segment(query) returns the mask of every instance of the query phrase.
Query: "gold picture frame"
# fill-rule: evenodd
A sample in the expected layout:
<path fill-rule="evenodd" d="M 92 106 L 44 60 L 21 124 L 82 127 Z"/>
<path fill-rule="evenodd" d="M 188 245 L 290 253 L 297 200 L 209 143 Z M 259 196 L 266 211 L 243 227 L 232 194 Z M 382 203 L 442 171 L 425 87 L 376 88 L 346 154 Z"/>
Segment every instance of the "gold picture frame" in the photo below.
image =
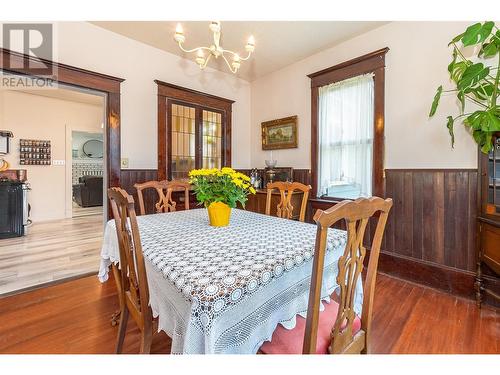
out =
<path fill-rule="evenodd" d="M 270 121 L 263 122 L 261 123 L 262 133 L 262 150 L 268 150 L 298 148 L 297 123 L 297 115 L 288 117 Z"/>

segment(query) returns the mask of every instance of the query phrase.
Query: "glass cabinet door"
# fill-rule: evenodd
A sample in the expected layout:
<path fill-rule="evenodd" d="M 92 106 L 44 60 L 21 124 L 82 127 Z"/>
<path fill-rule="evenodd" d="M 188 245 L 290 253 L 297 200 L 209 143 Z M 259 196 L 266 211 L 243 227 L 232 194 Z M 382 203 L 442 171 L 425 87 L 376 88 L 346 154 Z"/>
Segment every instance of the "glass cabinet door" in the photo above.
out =
<path fill-rule="evenodd" d="M 202 146 L 203 154 L 203 168 L 221 168 L 222 164 L 222 115 L 219 113 L 206 110 L 203 110 L 203 131 L 202 136 L 203 142 Z"/>
<path fill-rule="evenodd" d="M 170 101 L 166 103 L 169 108 L 170 117 L 167 118 L 167 129 L 169 129 L 166 141 L 170 143 L 170 154 L 168 154 L 167 172 L 166 175 L 167 179 L 187 179 L 190 171 L 197 168 L 221 168 L 224 164 L 224 124 L 225 118 L 222 112 L 212 110 L 199 106 L 186 103 Z"/>
<path fill-rule="evenodd" d="M 171 113 L 171 141 L 172 145 L 171 166 L 172 179 L 180 179 L 187 178 L 190 170 L 196 168 L 195 162 L 196 152 L 196 133 L 195 108 L 183 105 L 176 104 L 172 104 Z"/>
<path fill-rule="evenodd" d="M 494 140 L 493 144 L 494 146 L 488 156 L 487 176 L 488 180 L 487 188 L 486 205 L 486 213 L 492 215 L 498 215 L 500 218 L 500 137 L 498 136 L 493 139 Z"/>

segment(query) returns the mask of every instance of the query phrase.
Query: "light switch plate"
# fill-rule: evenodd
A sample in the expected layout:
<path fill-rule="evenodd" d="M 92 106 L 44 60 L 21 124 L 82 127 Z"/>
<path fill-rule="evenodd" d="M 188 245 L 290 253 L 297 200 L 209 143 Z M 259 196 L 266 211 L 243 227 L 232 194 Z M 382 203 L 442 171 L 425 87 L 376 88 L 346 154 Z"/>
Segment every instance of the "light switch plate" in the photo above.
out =
<path fill-rule="evenodd" d="M 127 158 L 122 158 L 121 161 L 121 168 L 128 168 L 129 166 L 129 159 Z"/>
<path fill-rule="evenodd" d="M 53 160 L 52 163 L 55 166 L 64 166 L 65 164 L 65 160 Z"/>

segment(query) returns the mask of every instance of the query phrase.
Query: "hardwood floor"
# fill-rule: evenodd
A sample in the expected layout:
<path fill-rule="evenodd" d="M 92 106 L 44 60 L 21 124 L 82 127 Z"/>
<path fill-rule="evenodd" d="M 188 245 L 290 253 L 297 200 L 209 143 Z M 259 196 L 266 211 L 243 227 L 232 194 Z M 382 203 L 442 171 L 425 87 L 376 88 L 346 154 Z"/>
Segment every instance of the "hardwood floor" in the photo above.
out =
<path fill-rule="evenodd" d="M 27 236 L 0 240 L 0 296 L 30 287 L 84 274 L 97 273 L 99 267 L 101 246 L 103 234 L 103 219 L 102 214 L 92 215 L 55 221 L 36 223 L 29 227 Z"/>
<path fill-rule="evenodd" d="M 485 305 L 480 311 L 473 302 L 383 275 L 378 275 L 374 310 L 373 333 L 370 352 L 378 353 L 500 353 L 500 311 Z M 118 304 L 113 280 L 101 285 L 96 277 L 92 276 L 29 292 L 0 299 L 0 353 L 113 353 L 118 328 L 110 326 L 110 318 Z M 139 345 L 139 331 L 131 319 L 124 347 L 124 353 L 137 353 Z M 154 337 L 152 353 L 168 353 L 170 349 L 170 340 L 163 332 Z"/>

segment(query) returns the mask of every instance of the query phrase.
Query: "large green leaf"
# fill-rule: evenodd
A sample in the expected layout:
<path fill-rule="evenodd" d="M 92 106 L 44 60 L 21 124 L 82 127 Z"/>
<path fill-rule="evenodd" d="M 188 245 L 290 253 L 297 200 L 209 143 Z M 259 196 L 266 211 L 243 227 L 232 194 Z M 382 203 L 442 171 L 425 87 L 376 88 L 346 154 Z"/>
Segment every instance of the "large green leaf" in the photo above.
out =
<path fill-rule="evenodd" d="M 485 43 L 483 44 L 481 49 L 479 52 L 478 56 L 486 58 L 494 56 L 498 53 L 499 49 L 499 46 L 494 42 L 488 42 L 490 43 Z"/>
<path fill-rule="evenodd" d="M 460 90 L 464 90 L 469 87 L 473 86 L 483 79 L 489 74 L 490 68 L 485 66 L 481 63 L 477 63 L 467 67 L 463 73 L 461 77 L 457 83 L 457 88 Z"/>
<path fill-rule="evenodd" d="M 494 133 L 479 131 L 481 130 L 478 130 L 473 132 L 473 137 L 476 142 L 480 147 L 482 152 L 486 154 L 488 154 L 491 150 L 493 146 L 492 141 L 492 134 Z"/>
<path fill-rule="evenodd" d="M 500 50 L 500 30 L 498 30 L 489 40 L 484 42 L 481 46 L 481 48 L 478 54 L 479 57 L 487 58 L 495 56 Z"/>
<path fill-rule="evenodd" d="M 477 23 L 468 27 L 462 37 L 461 40 L 464 46 L 469 46 L 484 42 L 491 32 L 495 22 L 489 21 L 483 24 Z"/>
<path fill-rule="evenodd" d="M 435 113 L 436 112 L 443 89 L 443 87 L 441 86 L 439 86 L 433 100 L 429 114 L 429 117 L 432 117 Z"/>
<path fill-rule="evenodd" d="M 492 141 L 492 137 L 493 133 L 487 132 L 485 132 L 484 135 L 484 142 L 481 146 L 481 151 L 485 154 L 487 154 L 492 150 L 493 146 Z"/>
<path fill-rule="evenodd" d="M 468 64 L 469 63 L 464 61 L 460 61 L 458 62 L 452 62 L 448 67 L 448 71 L 449 69 L 451 79 L 452 79 L 457 85 L 461 78 L 462 78 L 463 74 L 469 65 L 472 65 L 472 63 Z"/>
<path fill-rule="evenodd" d="M 461 106 L 461 114 L 463 114 L 465 109 L 465 95 L 464 91 L 460 91 L 457 93 L 457 97 L 460 102 Z"/>
<path fill-rule="evenodd" d="M 448 66 L 448 72 L 451 74 L 453 72 L 454 66 L 456 62 L 457 54 L 457 50 L 458 49 L 454 48 L 452 54 L 453 58 L 451 62 Z"/>
<path fill-rule="evenodd" d="M 490 99 L 493 92 L 493 84 L 489 83 L 484 83 L 478 85 L 474 87 L 470 87 L 469 89 L 465 90 L 465 93 L 472 93 L 476 98 L 477 99 L 481 101 L 487 101 Z"/>
<path fill-rule="evenodd" d="M 497 112 L 492 109 L 489 109 L 485 111 L 476 111 L 467 117 L 464 122 L 468 126 L 469 126 L 474 130 L 480 130 L 483 132 L 493 132 L 500 131 L 500 119 Z"/>
<path fill-rule="evenodd" d="M 452 116 L 448 116 L 447 119 L 447 126 L 451 139 L 451 145 L 453 149 L 455 140 L 454 135 L 454 130 L 453 128 L 454 124 L 454 120 Z"/>

